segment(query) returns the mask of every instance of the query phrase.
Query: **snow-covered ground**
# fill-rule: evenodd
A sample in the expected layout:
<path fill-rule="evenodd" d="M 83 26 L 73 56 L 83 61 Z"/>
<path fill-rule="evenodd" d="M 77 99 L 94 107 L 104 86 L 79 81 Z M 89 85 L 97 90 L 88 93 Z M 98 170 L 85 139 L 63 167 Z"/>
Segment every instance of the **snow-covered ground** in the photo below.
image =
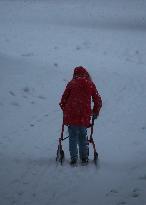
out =
<path fill-rule="evenodd" d="M 146 56 L 146 1 L 142 0 L 76 0 L 0 0 L 0 7 L 0 205 L 87 205 L 91 204 L 106 205 L 146 205 Z M 79 65 L 87 67 L 103 99 L 103 107 L 99 117 L 95 124 L 94 131 L 94 137 L 100 158 L 97 168 L 92 162 L 84 168 L 80 164 L 76 167 L 70 167 L 69 163 L 68 140 L 63 143 L 66 158 L 64 166 L 57 165 L 55 161 L 57 145 L 61 130 L 62 118 L 62 113 L 58 105 L 63 91 L 67 82 L 72 78 L 73 68 Z M 90 162 L 92 159 L 92 148 L 90 148 Z M 67 136 L 67 128 L 64 135 Z"/>

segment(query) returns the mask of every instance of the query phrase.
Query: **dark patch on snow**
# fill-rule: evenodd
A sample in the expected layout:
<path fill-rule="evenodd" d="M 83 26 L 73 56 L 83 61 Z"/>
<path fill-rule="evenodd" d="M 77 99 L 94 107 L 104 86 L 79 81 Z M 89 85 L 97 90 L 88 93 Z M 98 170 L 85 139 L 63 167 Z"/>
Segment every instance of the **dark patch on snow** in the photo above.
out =
<path fill-rule="evenodd" d="M 36 193 L 34 193 L 31 195 L 35 198 L 36 197 Z"/>
<path fill-rule="evenodd" d="M 81 48 L 82 47 L 78 46 L 77 45 L 76 50 L 81 50 Z"/>
<path fill-rule="evenodd" d="M 30 183 L 26 181 L 23 182 L 24 185 L 28 185 Z"/>
<path fill-rule="evenodd" d="M 46 117 L 47 117 L 50 115 L 48 114 L 43 115 Z"/>
<path fill-rule="evenodd" d="M 25 193 L 23 192 L 18 192 L 17 194 L 20 196 L 21 196 Z"/>
<path fill-rule="evenodd" d="M 132 193 L 131 197 L 132 196 L 134 198 L 140 197 L 138 196 L 141 194 L 137 193 Z"/>
<path fill-rule="evenodd" d="M 133 143 L 132 144 L 136 146 L 142 145 L 141 144 L 141 143 L 137 141 L 133 141 Z"/>
<path fill-rule="evenodd" d="M 47 98 L 41 95 L 39 95 L 38 98 L 44 100 Z"/>
<path fill-rule="evenodd" d="M 58 67 L 58 63 L 54 63 L 54 66 L 57 67 Z"/>
<path fill-rule="evenodd" d="M 140 191 L 140 189 L 138 188 L 134 188 L 133 191 L 134 193 Z"/>
<path fill-rule="evenodd" d="M 58 48 L 58 46 L 54 46 L 54 49 L 57 50 Z"/>
<path fill-rule="evenodd" d="M 21 54 L 21 56 L 25 57 L 29 57 L 34 56 L 34 53 L 32 52 L 27 53 Z"/>
<path fill-rule="evenodd" d="M 9 94 L 12 96 L 16 96 L 14 92 L 13 91 L 9 91 Z"/>
<path fill-rule="evenodd" d="M 118 194 L 119 192 L 115 189 L 111 189 L 107 194 L 106 192 L 106 196 L 108 196 L 112 194 Z"/>
<path fill-rule="evenodd" d="M 146 126 L 144 126 L 140 129 L 145 130 L 146 128 Z"/>
<path fill-rule="evenodd" d="M 18 107 L 21 105 L 17 102 L 11 102 L 10 104 L 13 106 Z"/>
<path fill-rule="evenodd" d="M 16 204 L 18 202 L 16 200 L 12 200 L 12 204 Z"/>
<path fill-rule="evenodd" d="M 23 90 L 25 93 L 29 93 L 30 92 L 30 88 L 26 86 L 26 87 L 23 88 Z"/>
<path fill-rule="evenodd" d="M 27 96 L 23 96 L 23 98 L 27 99 L 28 97 Z"/>
<path fill-rule="evenodd" d="M 86 41 L 84 43 L 83 41 L 83 46 L 88 49 L 89 47 L 90 49 L 90 42 Z"/>
<path fill-rule="evenodd" d="M 36 149 L 40 150 L 40 147 L 39 146 L 35 146 L 35 150 Z"/>
<path fill-rule="evenodd" d="M 123 201 L 120 202 L 116 205 L 123 205 L 128 203 L 124 201 Z"/>
<path fill-rule="evenodd" d="M 146 180 L 146 175 L 142 175 L 144 176 L 139 177 L 140 180 Z"/>
<path fill-rule="evenodd" d="M 131 197 L 132 196 L 134 198 L 138 198 L 140 194 L 139 191 L 140 191 L 139 188 L 134 188 L 132 191 Z"/>
<path fill-rule="evenodd" d="M 136 55 L 139 55 L 140 54 L 139 50 L 137 50 L 135 51 Z"/>
<path fill-rule="evenodd" d="M 19 181 L 21 180 L 16 179 L 13 180 L 9 183 L 14 184 L 21 182 Z"/>
<path fill-rule="evenodd" d="M 10 39 L 6 38 L 5 37 L 5 42 L 10 42 Z"/>
<path fill-rule="evenodd" d="M 117 193 L 119 192 L 117 190 L 113 189 L 109 191 L 112 193 L 118 194 Z"/>

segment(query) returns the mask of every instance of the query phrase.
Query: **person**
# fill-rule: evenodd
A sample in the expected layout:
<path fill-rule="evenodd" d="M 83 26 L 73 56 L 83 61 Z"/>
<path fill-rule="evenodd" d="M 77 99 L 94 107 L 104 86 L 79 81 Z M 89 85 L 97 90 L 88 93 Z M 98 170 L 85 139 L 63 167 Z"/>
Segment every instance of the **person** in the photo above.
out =
<path fill-rule="evenodd" d="M 102 101 L 100 96 L 97 90 L 95 85 L 92 80 L 87 69 L 81 66 L 79 66 L 74 69 L 73 76 L 72 80 L 68 83 L 62 96 L 61 100 L 59 104 L 63 112 L 63 121 L 64 125 L 68 126 L 69 140 L 69 148 L 71 160 L 70 163 L 72 165 L 76 164 L 78 159 L 78 146 L 79 148 L 79 153 L 80 159 L 82 163 L 87 163 L 88 161 L 88 151 L 87 132 L 87 128 L 91 126 L 90 121 L 91 121 L 91 117 L 93 117 L 93 119 L 97 119 L 100 110 L 102 106 Z M 93 102 L 93 110 L 92 107 L 92 100 Z"/>

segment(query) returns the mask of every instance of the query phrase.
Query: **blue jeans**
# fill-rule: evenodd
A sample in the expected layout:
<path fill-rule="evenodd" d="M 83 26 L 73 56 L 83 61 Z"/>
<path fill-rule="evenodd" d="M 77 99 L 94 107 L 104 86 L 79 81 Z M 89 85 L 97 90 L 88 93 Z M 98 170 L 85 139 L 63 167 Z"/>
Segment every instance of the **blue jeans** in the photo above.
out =
<path fill-rule="evenodd" d="M 71 125 L 68 127 L 69 137 L 69 148 L 71 159 L 77 159 L 78 157 L 78 151 L 77 144 L 79 147 L 79 151 L 80 159 L 84 159 L 83 158 L 87 159 L 88 157 L 88 150 L 87 133 L 87 128 L 85 127 Z"/>

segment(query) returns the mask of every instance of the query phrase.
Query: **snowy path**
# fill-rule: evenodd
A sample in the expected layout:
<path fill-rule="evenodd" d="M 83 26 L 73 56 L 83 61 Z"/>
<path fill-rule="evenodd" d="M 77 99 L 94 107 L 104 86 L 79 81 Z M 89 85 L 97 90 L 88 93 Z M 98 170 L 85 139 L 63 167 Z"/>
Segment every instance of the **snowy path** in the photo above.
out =
<path fill-rule="evenodd" d="M 146 29 L 145 25 L 146 19 L 145 11 L 146 5 L 145 1 L 109 1 L 98 1 L 92 0 L 87 3 L 62 0 L 62 4 L 59 0 L 53 1 L 9 1 L 0 1 L 0 205 L 84 205 L 92 204 L 107 205 L 118 205 L 122 204 L 133 205 L 146 205 L 146 116 L 146 69 L 146 48 L 145 43 Z M 62 114 L 58 104 L 66 83 L 71 79 L 73 68 L 77 65 L 82 65 L 88 68 L 98 88 L 103 99 L 103 108 L 100 116 L 95 124 L 94 137 L 98 151 L 100 155 L 100 159 L 97 169 L 92 162 L 86 167 L 78 166 L 73 168 L 69 166 L 68 139 L 64 143 L 66 158 L 64 166 L 57 165 L 55 161 L 58 138 L 60 134 L 62 119 Z"/>

